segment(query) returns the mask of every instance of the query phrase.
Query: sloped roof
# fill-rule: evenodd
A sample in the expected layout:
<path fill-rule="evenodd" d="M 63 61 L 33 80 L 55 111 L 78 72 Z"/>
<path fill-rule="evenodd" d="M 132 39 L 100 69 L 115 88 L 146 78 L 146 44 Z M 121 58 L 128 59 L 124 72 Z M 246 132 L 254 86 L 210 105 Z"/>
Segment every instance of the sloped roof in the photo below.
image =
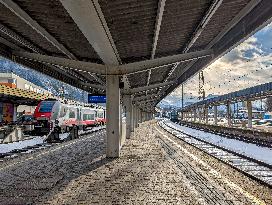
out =
<path fill-rule="evenodd" d="M 41 101 L 49 98 L 53 96 L 51 96 L 47 94 L 38 93 L 31 91 L 21 89 L 17 88 L 12 88 L 8 86 L 2 85 L 0 85 L 0 102 L 3 102 L 16 104 L 21 105 L 19 104 L 26 105 L 36 105 Z"/>
<path fill-rule="evenodd" d="M 225 53 L 242 40 L 269 22 L 272 16 L 272 5 L 270 0 L 181 0 L 147 0 L 143 1 L 133 0 L 96 0 L 91 3 L 96 12 L 88 15 L 96 15 L 100 20 L 99 24 L 90 23 L 82 26 L 84 17 L 89 14 L 84 12 L 74 15 L 66 4 L 70 4 L 74 1 L 54 0 L 32 0 L 3 0 L 0 4 L 0 55 L 8 58 L 74 86 L 89 92 L 105 93 L 105 90 L 99 88 L 105 86 L 105 76 L 100 73 L 94 73 L 84 72 L 76 68 L 45 63 L 27 59 L 15 54 L 14 50 L 64 58 L 77 61 L 108 65 L 106 53 L 111 52 L 117 59 L 119 64 L 125 65 L 130 63 L 146 61 L 153 58 L 157 59 L 179 54 L 212 49 L 213 55 L 181 62 L 160 66 L 125 75 L 131 89 L 166 82 L 176 82 L 172 84 L 149 91 L 135 94 L 135 96 L 159 94 L 154 101 L 147 104 L 154 106 L 163 98 L 178 86 L 217 58 Z M 107 50 L 90 41 L 90 35 L 85 30 L 90 29 L 102 29 L 113 50 Z M 76 4 L 83 4 L 87 1 L 78 0 Z"/>

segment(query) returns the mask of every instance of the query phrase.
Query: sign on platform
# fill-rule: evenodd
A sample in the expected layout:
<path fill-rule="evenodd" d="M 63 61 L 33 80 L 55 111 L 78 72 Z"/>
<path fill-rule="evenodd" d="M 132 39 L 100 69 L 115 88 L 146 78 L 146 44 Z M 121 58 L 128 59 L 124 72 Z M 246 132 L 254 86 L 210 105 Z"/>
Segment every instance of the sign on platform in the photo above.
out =
<path fill-rule="evenodd" d="M 106 103 L 106 95 L 98 95 L 88 94 L 88 103 Z"/>

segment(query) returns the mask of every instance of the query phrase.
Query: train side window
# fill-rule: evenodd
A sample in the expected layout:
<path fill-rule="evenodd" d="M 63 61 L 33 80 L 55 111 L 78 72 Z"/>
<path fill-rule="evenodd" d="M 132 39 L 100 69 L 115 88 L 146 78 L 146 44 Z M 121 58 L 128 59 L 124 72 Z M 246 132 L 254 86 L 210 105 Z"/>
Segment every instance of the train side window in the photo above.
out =
<path fill-rule="evenodd" d="M 56 103 L 53 109 L 52 121 L 53 120 L 54 120 L 58 118 L 58 115 L 60 111 L 60 104 Z"/>
<path fill-rule="evenodd" d="M 75 118 L 75 111 L 74 110 L 70 110 L 69 114 L 69 118 Z"/>
<path fill-rule="evenodd" d="M 83 118 L 84 122 L 86 120 L 88 120 L 88 115 L 87 114 L 83 114 Z"/>
<path fill-rule="evenodd" d="M 102 112 L 98 112 L 97 115 L 98 118 L 103 118 L 103 113 Z"/>
<path fill-rule="evenodd" d="M 80 110 L 81 109 L 77 108 L 77 120 L 80 120 L 81 116 L 80 115 Z"/>
<path fill-rule="evenodd" d="M 60 118 L 61 118 L 65 116 L 67 111 L 67 108 L 64 106 L 61 107 Z"/>

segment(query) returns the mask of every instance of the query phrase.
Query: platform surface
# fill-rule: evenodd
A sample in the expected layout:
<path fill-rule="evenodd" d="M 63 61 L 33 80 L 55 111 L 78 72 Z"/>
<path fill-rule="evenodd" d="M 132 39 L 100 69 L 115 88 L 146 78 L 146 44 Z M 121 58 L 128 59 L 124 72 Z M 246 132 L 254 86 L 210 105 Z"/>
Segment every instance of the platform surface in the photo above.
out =
<path fill-rule="evenodd" d="M 216 160 L 210 158 L 185 144 L 181 143 L 158 127 L 155 121 L 142 123 L 131 139 L 127 140 L 121 151 L 121 157 L 117 159 L 105 159 L 105 131 L 100 132 L 72 141 L 67 142 L 35 154 L 0 165 L 0 204 L 8 205 L 38 204 L 186 204 L 190 205 L 199 204 L 243 204 L 247 205 L 254 204 L 272 204 L 271 196 L 271 190 L 261 186 L 224 165 L 217 164 Z"/>

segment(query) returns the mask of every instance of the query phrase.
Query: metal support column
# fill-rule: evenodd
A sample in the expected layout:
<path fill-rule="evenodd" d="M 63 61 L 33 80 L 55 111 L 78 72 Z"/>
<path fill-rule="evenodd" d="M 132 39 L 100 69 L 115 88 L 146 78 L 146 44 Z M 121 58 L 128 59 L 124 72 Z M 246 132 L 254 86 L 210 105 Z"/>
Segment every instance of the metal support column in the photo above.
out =
<path fill-rule="evenodd" d="M 249 99 L 247 102 L 248 117 L 248 128 L 252 128 L 252 103 Z"/>
<path fill-rule="evenodd" d="M 198 115 L 198 122 L 201 123 L 201 112 L 200 107 L 197 107 Z"/>
<path fill-rule="evenodd" d="M 148 120 L 147 116 L 147 112 L 144 112 L 144 121 L 147 121 Z"/>
<path fill-rule="evenodd" d="M 197 115 L 196 110 L 196 109 L 195 107 L 193 111 L 194 113 L 194 117 L 193 115 L 194 119 L 193 121 L 196 122 Z"/>
<path fill-rule="evenodd" d="M 134 132 L 135 124 L 135 106 L 136 105 L 132 104 L 132 108 L 131 121 L 131 132 Z"/>
<path fill-rule="evenodd" d="M 126 137 L 128 140 L 131 136 L 132 120 L 132 102 L 131 95 L 124 95 L 124 100 L 126 115 Z"/>
<path fill-rule="evenodd" d="M 214 105 L 214 123 L 216 126 L 218 122 L 217 109 L 217 105 Z"/>
<path fill-rule="evenodd" d="M 107 124 L 106 128 L 107 136 L 107 147 L 106 156 L 109 157 L 119 157 L 120 151 L 120 119 L 120 96 L 119 81 L 119 77 L 116 75 L 107 75 L 106 79 L 107 83 L 106 93 L 107 95 L 106 110 L 107 108 Z"/>
<path fill-rule="evenodd" d="M 140 108 L 136 107 L 136 129 L 139 125 L 139 109 Z"/>
<path fill-rule="evenodd" d="M 209 111 L 209 107 L 207 106 L 205 106 L 205 123 L 208 124 L 209 122 L 209 118 L 208 120 L 209 116 L 208 115 Z"/>
<path fill-rule="evenodd" d="M 231 106 L 230 102 L 227 102 L 227 113 L 228 127 L 229 127 L 233 126 L 231 124 Z"/>

